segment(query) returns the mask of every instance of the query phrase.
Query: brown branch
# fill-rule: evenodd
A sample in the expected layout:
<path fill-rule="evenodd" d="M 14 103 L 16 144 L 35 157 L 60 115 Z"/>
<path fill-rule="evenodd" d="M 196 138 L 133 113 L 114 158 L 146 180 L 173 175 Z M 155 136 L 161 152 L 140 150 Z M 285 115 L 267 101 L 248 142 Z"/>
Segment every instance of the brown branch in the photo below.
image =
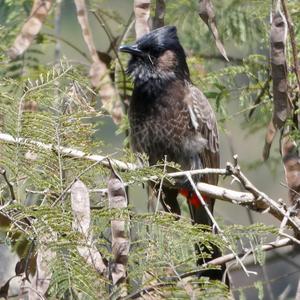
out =
<path fill-rule="evenodd" d="M 205 267 L 212 265 L 220 265 L 225 264 L 234 260 L 235 260 L 235 258 L 234 254 L 230 253 L 216 258 L 212 260 L 206 265 L 201 266 L 198 270 L 193 271 L 185 273 L 180 275 L 181 278 L 185 278 L 191 276 L 196 275 Z M 260 249 L 259 250 L 267 252 L 268 251 L 280 248 L 294 244 L 290 238 L 285 238 L 283 239 L 266 244 L 262 245 Z M 242 257 L 254 254 L 255 249 L 251 249 L 243 251 L 238 254 L 239 257 Z M 171 277 L 169 280 L 175 279 L 177 277 Z"/>
<path fill-rule="evenodd" d="M 215 186 L 210 184 L 199 182 L 197 185 L 198 190 L 203 194 L 209 197 L 213 197 L 224 201 L 243 206 L 253 206 L 255 203 L 256 199 L 252 193 L 243 192 L 239 192 L 221 187 L 219 186 Z"/>
<path fill-rule="evenodd" d="M 240 168 L 236 161 L 235 165 L 228 163 L 227 168 L 225 169 L 212 169 L 208 168 L 199 170 L 184 171 L 168 173 L 163 176 L 165 176 L 174 178 L 182 176 L 201 174 L 216 174 L 226 176 L 233 176 L 240 180 L 241 184 L 250 194 L 220 188 L 213 185 L 209 186 L 208 184 L 199 183 L 198 186 L 199 191 L 219 199 L 232 202 L 230 203 L 246 206 L 250 209 L 260 212 L 265 212 L 267 211 L 281 222 L 287 214 L 287 208 L 281 203 L 277 202 L 264 193 L 257 189 L 246 177 L 240 170 Z M 7 143 L 34 146 L 50 152 L 58 150 L 58 146 L 51 144 L 46 144 L 33 140 L 22 138 L 15 138 L 10 135 L 0 133 L 0 141 L 3 141 Z M 109 163 L 104 156 L 85 153 L 79 150 L 63 147 L 59 147 L 60 153 L 66 156 L 85 159 L 96 162 L 100 161 L 102 165 L 108 167 Z M 113 167 L 123 170 L 136 170 L 142 167 L 133 164 L 111 159 L 110 161 Z M 293 228 L 295 232 L 300 234 L 300 219 L 293 215 L 288 218 L 287 224 Z M 143 181 L 156 180 L 161 179 L 157 176 L 139 178 Z M 105 189 L 98 191 L 105 192 Z M 134 182 L 130 182 L 126 184 L 131 184 Z M 237 160 L 237 155 L 234 159 Z"/>
<path fill-rule="evenodd" d="M 246 177 L 240 170 L 240 168 L 237 164 L 237 156 L 235 156 L 236 162 L 234 166 L 228 162 L 227 167 L 228 172 L 238 179 L 244 188 L 248 191 L 255 197 L 255 201 L 253 203 L 249 208 L 253 209 L 253 210 L 262 212 L 267 211 L 276 218 L 281 221 L 284 219 L 288 212 L 286 208 L 281 204 L 272 199 L 267 195 L 256 188 Z M 300 233 L 300 219 L 295 216 L 290 216 L 288 219 L 287 224 L 293 228 L 296 233 Z"/>
<path fill-rule="evenodd" d="M 156 284 L 140 289 L 125 297 L 118 299 L 123 300 L 135 299 L 141 296 L 145 293 L 150 292 L 162 287 L 172 286 L 176 285 L 176 282 L 185 278 L 199 274 L 205 268 L 212 266 L 221 265 L 229 262 L 235 260 L 235 255 L 231 253 L 226 255 L 225 255 L 212 260 L 208 264 L 204 264 L 200 266 L 198 270 L 196 270 L 189 272 L 170 277 L 160 278 L 160 283 Z M 285 238 L 278 241 L 272 242 L 261 246 L 260 250 L 266 252 L 275 249 L 281 248 L 292 244 L 292 242 L 289 238 Z M 250 250 L 239 253 L 238 256 L 241 257 L 251 255 L 254 253 L 254 249 L 250 249 Z"/>

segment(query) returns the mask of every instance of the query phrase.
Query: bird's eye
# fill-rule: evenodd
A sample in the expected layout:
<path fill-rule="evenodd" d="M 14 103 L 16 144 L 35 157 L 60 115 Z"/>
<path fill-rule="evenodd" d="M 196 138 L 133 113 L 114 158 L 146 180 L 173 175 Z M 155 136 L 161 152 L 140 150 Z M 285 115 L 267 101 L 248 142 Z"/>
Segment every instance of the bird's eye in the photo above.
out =
<path fill-rule="evenodd" d="M 149 47 L 143 46 L 139 46 L 138 48 L 145 53 L 149 53 L 150 50 Z"/>

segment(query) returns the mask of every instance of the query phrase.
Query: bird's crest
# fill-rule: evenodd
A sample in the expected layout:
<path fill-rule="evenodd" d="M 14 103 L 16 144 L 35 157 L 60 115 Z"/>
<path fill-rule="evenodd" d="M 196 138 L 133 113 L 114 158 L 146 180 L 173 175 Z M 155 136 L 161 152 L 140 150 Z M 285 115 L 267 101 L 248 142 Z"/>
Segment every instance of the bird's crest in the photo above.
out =
<path fill-rule="evenodd" d="M 175 26 L 165 26 L 154 30 L 140 38 L 137 42 L 137 44 L 142 48 L 153 47 L 166 48 L 173 47 L 178 43 L 179 45 L 179 42 L 177 34 L 177 30 Z"/>

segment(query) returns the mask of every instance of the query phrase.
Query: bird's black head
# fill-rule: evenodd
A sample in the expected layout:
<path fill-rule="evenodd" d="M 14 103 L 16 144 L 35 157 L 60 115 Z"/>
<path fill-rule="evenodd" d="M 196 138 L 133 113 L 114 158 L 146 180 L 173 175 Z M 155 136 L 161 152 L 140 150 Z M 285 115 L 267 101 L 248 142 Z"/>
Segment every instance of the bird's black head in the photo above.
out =
<path fill-rule="evenodd" d="M 119 51 L 123 52 L 130 53 L 132 56 L 129 62 L 127 71 L 133 78 L 136 85 L 139 85 L 151 81 L 158 81 L 161 83 L 174 79 L 184 79 L 189 80 L 189 72 L 184 51 L 178 39 L 176 27 L 172 26 L 167 26 L 154 30 L 137 40 L 135 44 L 127 46 L 121 46 Z"/>

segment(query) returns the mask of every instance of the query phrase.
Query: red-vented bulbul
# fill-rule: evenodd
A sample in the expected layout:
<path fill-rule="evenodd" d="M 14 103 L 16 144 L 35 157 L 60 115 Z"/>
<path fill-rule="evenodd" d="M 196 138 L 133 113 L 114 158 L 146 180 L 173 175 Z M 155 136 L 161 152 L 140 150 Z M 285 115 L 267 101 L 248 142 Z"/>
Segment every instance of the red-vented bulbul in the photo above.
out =
<path fill-rule="evenodd" d="M 134 87 L 129 109 L 129 116 L 131 140 L 131 145 L 134 151 L 148 154 L 150 165 L 163 160 L 166 155 L 168 160 L 179 164 L 183 170 L 190 170 L 208 167 L 219 168 L 219 145 L 216 118 L 210 104 L 202 92 L 192 84 L 186 60 L 186 55 L 178 39 L 176 27 L 172 26 L 166 26 L 148 33 L 138 40 L 133 45 L 120 47 L 120 51 L 130 53 L 131 57 L 127 71 L 134 81 Z M 212 225 L 210 218 L 194 193 L 189 183 L 184 177 L 176 181 L 175 187 L 163 186 L 163 199 L 162 204 L 165 209 L 179 215 L 181 210 L 177 200 L 178 193 L 182 193 L 188 200 L 192 218 L 195 223 Z M 194 179 L 216 185 L 219 178 L 214 174 L 200 177 L 195 175 Z M 213 270 L 204 274 L 213 279 L 222 279 L 222 270 Z M 214 199 L 206 198 L 209 209 L 213 212 Z M 216 248 L 213 257 L 219 256 L 220 252 Z"/>

